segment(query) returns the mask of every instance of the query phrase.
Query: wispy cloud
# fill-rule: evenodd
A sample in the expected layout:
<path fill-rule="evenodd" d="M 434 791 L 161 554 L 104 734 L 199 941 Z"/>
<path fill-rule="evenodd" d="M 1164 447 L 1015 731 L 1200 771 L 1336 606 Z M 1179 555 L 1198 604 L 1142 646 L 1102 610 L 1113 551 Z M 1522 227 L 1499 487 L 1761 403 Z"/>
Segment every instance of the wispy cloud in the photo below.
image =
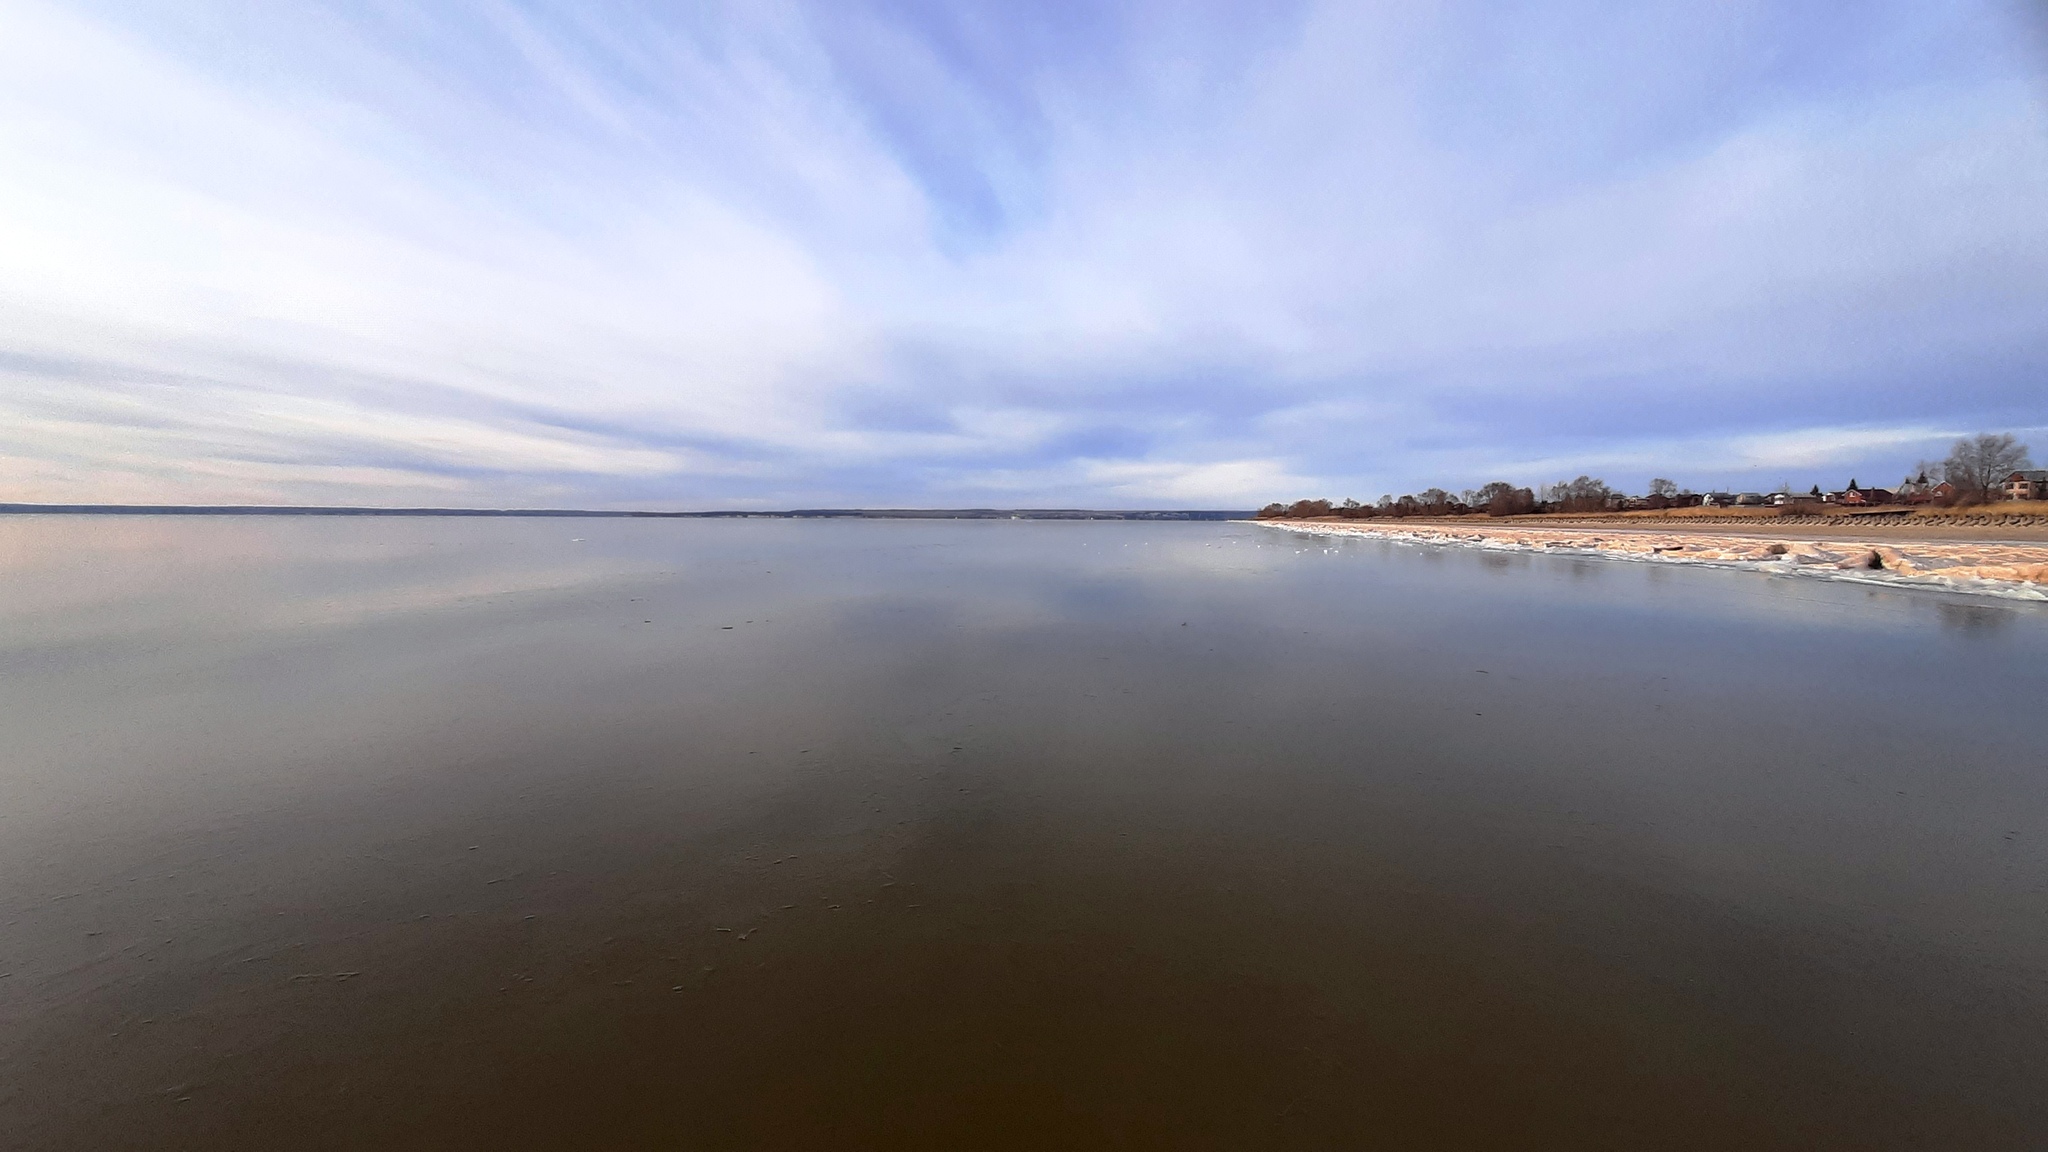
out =
<path fill-rule="evenodd" d="M 124 5 L 0 1 L 0 498 L 713 505 L 1005 502 L 1223 504 L 1602 470 L 1623 484 L 1665 473 L 1702 484 L 1763 469 L 1898 469 L 1955 429 L 2048 426 L 2048 119 L 2038 50 L 2006 5 L 1635 5 L 1208 6 L 1082 3 L 973 10 L 938 4 L 707 4 L 670 12 L 603 3 Z"/>

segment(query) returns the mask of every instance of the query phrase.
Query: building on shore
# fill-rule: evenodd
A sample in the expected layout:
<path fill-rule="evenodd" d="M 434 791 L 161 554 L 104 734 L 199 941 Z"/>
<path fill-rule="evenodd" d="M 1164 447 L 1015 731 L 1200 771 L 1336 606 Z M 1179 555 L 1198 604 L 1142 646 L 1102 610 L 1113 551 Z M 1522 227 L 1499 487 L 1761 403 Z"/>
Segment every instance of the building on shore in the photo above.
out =
<path fill-rule="evenodd" d="M 2048 499 L 2048 469 L 2028 469 L 2012 472 L 2002 486 L 2005 498 L 2015 500 L 2035 500 Z"/>

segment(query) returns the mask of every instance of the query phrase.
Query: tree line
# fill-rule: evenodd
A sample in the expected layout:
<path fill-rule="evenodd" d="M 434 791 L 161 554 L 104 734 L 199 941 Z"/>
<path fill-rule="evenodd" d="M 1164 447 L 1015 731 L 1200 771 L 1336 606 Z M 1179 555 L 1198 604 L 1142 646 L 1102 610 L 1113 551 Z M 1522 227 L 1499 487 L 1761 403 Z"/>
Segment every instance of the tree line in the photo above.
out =
<path fill-rule="evenodd" d="M 1269 504 L 1258 513 L 1260 518 L 1336 518 L 1355 519 L 1484 515 L 1497 517 L 1551 512 L 1578 513 L 1610 511 L 1621 507 L 1659 509 L 1699 504 L 1702 498 L 1665 477 L 1651 480 L 1646 494 L 1635 498 L 1613 488 L 1598 478 L 1585 475 L 1532 489 L 1498 481 L 1455 494 L 1434 486 L 1418 494 L 1384 495 L 1371 505 L 1350 498 L 1337 503 L 1324 499 Z M 1970 504 L 1999 499 L 2007 476 L 2032 467 L 2027 447 L 2009 434 L 1984 434 L 1957 440 L 1947 458 L 1939 462 L 1921 461 L 1901 486 L 1942 482 L 1948 486 L 1941 503 Z M 1818 484 L 1809 495 L 1797 499 L 1822 499 Z M 1779 490 L 1790 494 L 1789 484 Z"/>
<path fill-rule="evenodd" d="M 1500 480 L 1457 494 L 1433 486 L 1419 494 L 1383 495 L 1376 504 L 1363 504 L 1353 498 L 1334 504 L 1328 500 L 1301 500 L 1291 504 L 1273 503 L 1260 510 L 1260 518 L 1301 518 L 1334 517 L 1351 519 L 1458 516 L 1476 514 L 1507 516 L 1552 511 L 1603 511 L 1615 494 L 1603 481 L 1584 476 L 1536 490 Z"/>

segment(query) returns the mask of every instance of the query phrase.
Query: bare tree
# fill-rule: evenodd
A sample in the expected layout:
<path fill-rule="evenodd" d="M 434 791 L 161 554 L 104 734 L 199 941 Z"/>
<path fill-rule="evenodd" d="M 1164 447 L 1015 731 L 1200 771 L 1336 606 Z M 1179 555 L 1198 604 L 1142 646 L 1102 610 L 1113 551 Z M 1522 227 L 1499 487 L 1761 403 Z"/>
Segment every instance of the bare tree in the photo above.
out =
<path fill-rule="evenodd" d="M 1666 478 L 1654 478 L 1649 482 L 1648 494 L 1668 498 L 1673 497 L 1679 494 L 1679 486 L 1673 481 Z"/>
<path fill-rule="evenodd" d="M 2018 442 L 2011 434 L 1986 434 L 1957 440 L 1942 467 L 1943 477 L 1965 495 L 1981 498 L 1993 496 L 2011 472 L 2031 467 L 2027 446 Z"/>
<path fill-rule="evenodd" d="M 1592 512 L 1604 510 L 1612 493 L 1611 489 L 1602 481 L 1583 475 L 1571 481 L 1561 481 L 1548 487 L 1541 495 L 1544 500 L 1557 506 L 1558 510 L 1569 512 Z"/>
<path fill-rule="evenodd" d="M 1497 517 L 1528 514 L 1535 511 L 1535 494 L 1529 488 L 1515 488 L 1503 484 L 1486 486 L 1494 491 L 1484 508 L 1488 515 Z"/>
<path fill-rule="evenodd" d="M 1484 512 L 1491 516 L 1504 516 L 1525 514 L 1534 510 L 1535 498 L 1533 492 L 1525 488 L 1518 488 L 1506 481 L 1494 481 L 1466 494 L 1465 503 L 1469 510 Z"/>

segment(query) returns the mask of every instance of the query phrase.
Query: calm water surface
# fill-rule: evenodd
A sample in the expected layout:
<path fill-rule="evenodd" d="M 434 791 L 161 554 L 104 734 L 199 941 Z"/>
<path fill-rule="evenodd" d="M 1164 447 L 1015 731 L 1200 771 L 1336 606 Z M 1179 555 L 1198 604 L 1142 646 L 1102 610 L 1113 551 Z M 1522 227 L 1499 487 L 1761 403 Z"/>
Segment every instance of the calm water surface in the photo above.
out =
<path fill-rule="evenodd" d="M 1241 524 L 724 522 L 11 518 L 0 535 L 0 1146 L 28 1148 L 2042 1148 L 2048 1133 L 2048 609 L 1698 570 L 1301 539 Z"/>

